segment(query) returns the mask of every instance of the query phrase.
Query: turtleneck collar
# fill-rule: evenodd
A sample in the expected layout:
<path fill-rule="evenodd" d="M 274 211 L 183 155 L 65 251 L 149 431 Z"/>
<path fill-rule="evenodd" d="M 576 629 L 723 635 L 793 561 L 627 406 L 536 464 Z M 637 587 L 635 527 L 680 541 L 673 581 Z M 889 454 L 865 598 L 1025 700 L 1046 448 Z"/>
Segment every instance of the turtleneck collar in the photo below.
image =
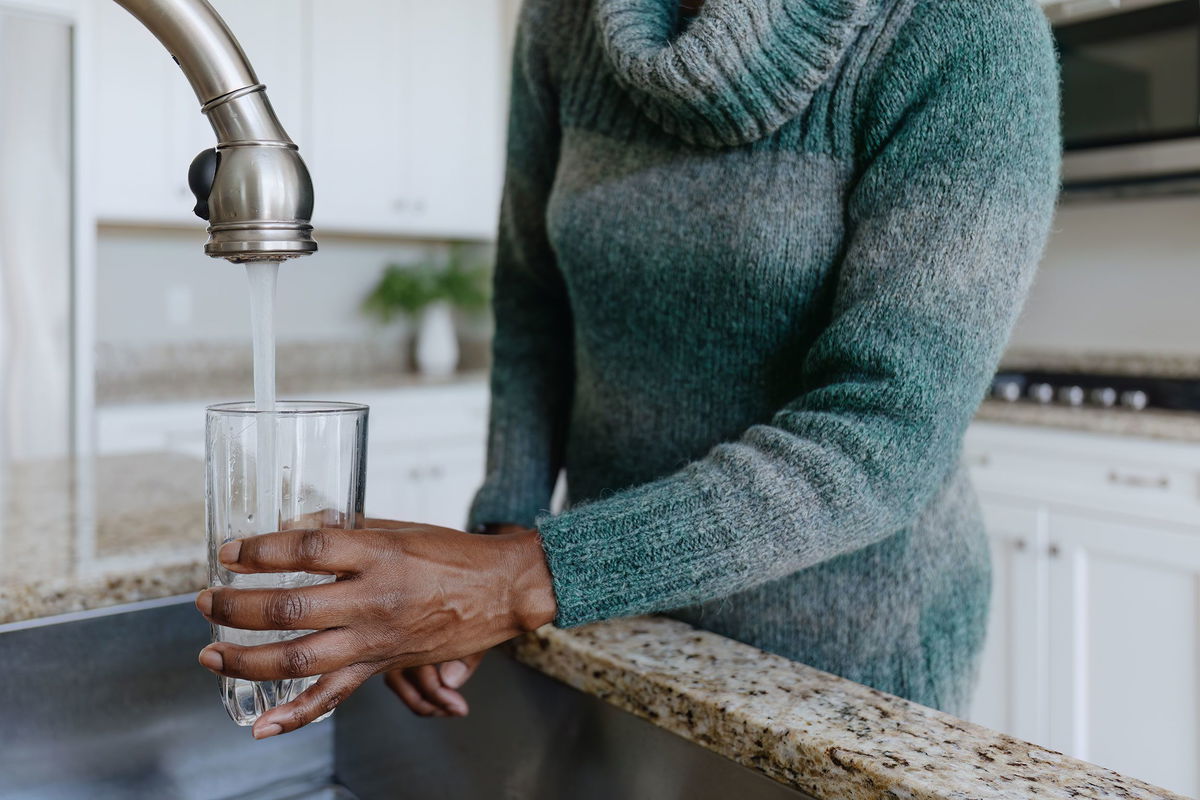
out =
<path fill-rule="evenodd" d="M 804 112 L 818 88 L 826 82 L 879 0 L 707 0 L 697 16 L 679 33 L 679 0 L 596 0 L 596 21 L 607 57 L 616 77 L 646 115 L 671 134 L 691 143 L 714 147 L 742 145 L 766 137 Z"/>

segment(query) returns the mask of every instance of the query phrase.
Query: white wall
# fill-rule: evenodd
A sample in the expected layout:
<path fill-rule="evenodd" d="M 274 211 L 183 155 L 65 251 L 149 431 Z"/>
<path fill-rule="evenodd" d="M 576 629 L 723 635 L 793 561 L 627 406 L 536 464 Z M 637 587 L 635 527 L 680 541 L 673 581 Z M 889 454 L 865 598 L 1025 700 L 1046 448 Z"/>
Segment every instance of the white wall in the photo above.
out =
<path fill-rule="evenodd" d="M 101 228 L 98 241 L 97 316 L 97 342 L 110 345 L 149 345 L 199 341 L 245 343 L 250 337 L 249 307 L 244 270 L 227 262 L 208 258 L 201 249 L 206 238 L 202 222 L 194 230 Z M 281 341 L 329 341 L 370 338 L 378 332 L 359 311 L 359 304 L 388 263 L 411 263 L 440 252 L 445 245 L 318 236 L 320 251 L 313 256 L 286 262 L 279 273 L 276 334 Z"/>
<path fill-rule="evenodd" d="M 1025 312 L 1013 337 L 1012 348 L 1080 352 L 1200 355 L 1200 197 L 1181 198 L 1064 205 L 1059 212 L 1050 244 Z"/>

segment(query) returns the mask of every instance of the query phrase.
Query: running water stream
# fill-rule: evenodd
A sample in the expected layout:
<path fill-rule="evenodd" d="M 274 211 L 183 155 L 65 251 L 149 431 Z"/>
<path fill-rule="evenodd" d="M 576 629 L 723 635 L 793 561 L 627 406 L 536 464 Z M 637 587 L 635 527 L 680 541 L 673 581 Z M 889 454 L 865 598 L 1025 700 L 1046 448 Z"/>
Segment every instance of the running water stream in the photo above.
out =
<path fill-rule="evenodd" d="M 279 261 L 260 261 L 247 263 L 246 268 L 249 284 L 252 327 L 254 391 L 255 410 L 259 412 L 257 431 L 255 529 L 259 534 L 279 530 L 277 493 L 278 489 L 278 463 L 275 416 L 276 396 L 275 341 L 274 307 Z"/>

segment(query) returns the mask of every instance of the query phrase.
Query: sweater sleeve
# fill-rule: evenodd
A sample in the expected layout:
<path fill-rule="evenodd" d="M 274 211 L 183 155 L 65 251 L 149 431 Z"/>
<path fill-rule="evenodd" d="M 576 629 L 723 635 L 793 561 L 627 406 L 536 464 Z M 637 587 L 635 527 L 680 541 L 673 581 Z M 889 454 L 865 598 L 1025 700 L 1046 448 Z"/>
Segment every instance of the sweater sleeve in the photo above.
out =
<path fill-rule="evenodd" d="M 859 91 L 855 136 L 859 167 L 846 204 L 846 241 L 828 324 L 802 363 L 804 392 L 773 417 L 672 475 L 538 521 L 558 601 L 558 626 L 677 608 L 726 596 L 867 546 L 910 525 L 958 463 L 963 435 L 989 384 L 1041 256 L 1058 190 L 1059 168 L 1057 69 L 1048 28 L 1032 3 L 1003 0 L 989 4 L 922 1 Z"/>
<path fill-rule="evenodd" d="M 526 2 L 519 25 L 513 58 L 505 185 L 502 201 L 494 280 L 493 306 L 495 321 L 486 479 L 475 497 L 468 520 L 468 530 L 490 523 L 511 523 L 532 526 L 537 515 L 549 508 L 552 491 L 560 469 L 573 382 L 571 315 L 565 289 L 546 230 L 546 208 L 557 165 L 560 139 L 556 102 L 544 56 L 529 20 L 532 4 Z"/>

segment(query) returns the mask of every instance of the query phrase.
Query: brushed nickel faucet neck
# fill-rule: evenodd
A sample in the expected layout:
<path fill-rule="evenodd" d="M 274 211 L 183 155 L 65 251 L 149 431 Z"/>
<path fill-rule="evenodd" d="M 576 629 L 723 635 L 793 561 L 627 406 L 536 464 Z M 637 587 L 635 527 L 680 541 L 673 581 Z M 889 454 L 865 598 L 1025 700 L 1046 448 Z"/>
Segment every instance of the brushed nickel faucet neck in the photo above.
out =
<path fill-rule="evenodd" d="M 281 125 L 258 78 L 233 33 L 207 0 L 115 0 L 158 38 L 182 69 L 217 137 L 217 148 L 199 154 L 189 173 L 189 182 L 197 196 L 196 214 L 210 222 L 206 254 L 236 262 L 285 259 L 313 253 L 318 248 L 312 237 L 313 188 L 310 175 L 295 145 Z"/>

